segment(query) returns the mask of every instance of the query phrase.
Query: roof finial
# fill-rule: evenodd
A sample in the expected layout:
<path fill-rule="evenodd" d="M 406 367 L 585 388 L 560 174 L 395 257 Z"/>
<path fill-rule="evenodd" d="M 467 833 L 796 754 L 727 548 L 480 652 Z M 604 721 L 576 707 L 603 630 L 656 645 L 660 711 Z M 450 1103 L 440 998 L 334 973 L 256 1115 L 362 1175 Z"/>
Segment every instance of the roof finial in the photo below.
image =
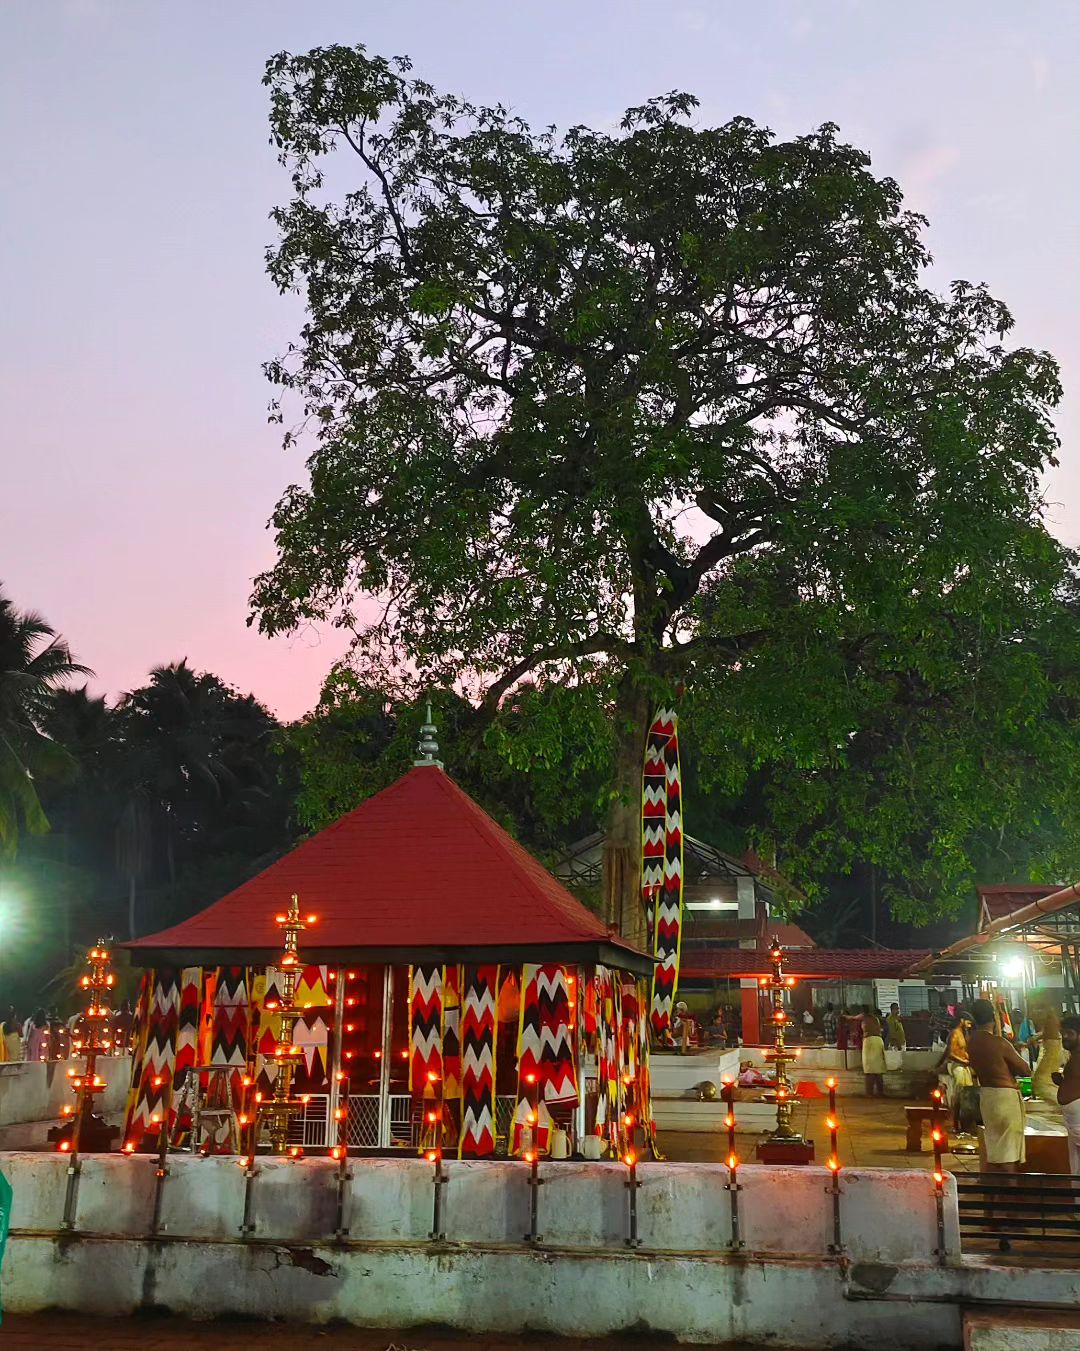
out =
<path fill-rule="evenodd" d="M 420 728 L 420 737 L 418 745 L 418 758 L 413 762 L 415 766 L 427 766 L 432 765 L 443 769 L 443 763 L 436 758 L 438 754 L 439 748 L 436 737 L 437 729 L 432 719 L 432 704 L 428 698 L 426 709 L 426 720 Z"/>

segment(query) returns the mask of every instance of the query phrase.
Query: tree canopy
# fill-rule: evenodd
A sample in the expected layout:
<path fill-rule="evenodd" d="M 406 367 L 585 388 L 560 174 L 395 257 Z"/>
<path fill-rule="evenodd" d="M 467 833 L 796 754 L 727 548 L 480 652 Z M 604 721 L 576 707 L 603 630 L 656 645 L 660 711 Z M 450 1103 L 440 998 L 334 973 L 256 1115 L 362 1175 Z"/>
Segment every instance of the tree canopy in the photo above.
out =
<path fill-rule="evenodd" d="M 707 777 L 719 791 L 759 803 L 754 829 L 770 838 L 799 883 L 863 855 L 887 865 L 909 914 L 955 905 L 985 832 L 1036 827 L 1049 775 L 1064 801 L 1074 789 L 1075 705 L 1067 659 L 1075 639 L 1071 561 L 1043 526 L 1040 476 L 1056 454 L 1057 366 L 1048 354 L 1007 344 L 1011 314 L 981 286 L 957 281 L 942 294 L 927 285 L 924 222 L 831 124 L 784 142 L 746 118 L 700 128 L 692 96 L 672 92 L 628 111 L 618 131 L 533 129 L 507 109 L 478 107 L 411 77 L 409 64 L 338 46 L 270 60 L 271 133 L 293 185 L 267 265 L 278 286 L 303 293 L 309 311 L 297 343 L 268 367 L 294 440 L 309 444 L 310 486 L 290 488 L 275 511 L 278 563 L 255 583 L 254 612 L 268 633 L 327 616 L 356 629 L 358 663 L 469 691 L 497 727 L 505 696 L 526 678 L 605 702 L 616 732 L 608 794 L 608 907 L 628 933 L 641 932 L 637 890 L 637 774 L 650 705 L 682 685 Z"/>
<path fill-rule="evenodd" d="M 39 796 L 40 781 L 71 776 L 76 766 L 62 746 L 48 736 L 45 726 L 52 702 L 72 678 L 89 673 L 87 668 L 75 662 L 67 644 L 37 612 L 21 612 L 0 590 L 0 857 L 14 858 L 20 833 L 43 834 L 50 826 Z"/>

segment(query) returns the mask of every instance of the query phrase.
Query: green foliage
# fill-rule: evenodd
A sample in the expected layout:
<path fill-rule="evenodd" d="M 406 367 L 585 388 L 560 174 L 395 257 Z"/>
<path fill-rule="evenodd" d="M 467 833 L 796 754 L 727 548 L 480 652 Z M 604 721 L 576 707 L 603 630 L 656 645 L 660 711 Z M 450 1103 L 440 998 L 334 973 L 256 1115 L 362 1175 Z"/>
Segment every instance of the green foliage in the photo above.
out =
<path fill-rule="evenodd" d="M 619 132 L 533 130 L 503 107 L 479 108 L 410 77 L 409 66 L 338 45 L 268 62 L 272 139 L 291 175 L 292 199 L 274 214 L 281 237 L 267 264 L 281 290 L 302 292 L 309 312 L 299 340 L 267 370 L 309 450 L 310 487 L 291 487 L 273 515 L 279 560 L 255 585 L 254 611 L 267 633 L 326 617 L 355 627 L 358 679 L 376 688 L 387 669 L 414 691 L 433 684 L 469 692 L 488 719 L 485 748 L 526 764 L 554 805 L 566 774 L 614 765 L 600 798 L 613 806 L 631 801 L 645 707 L 685 683 L 686 742 L 696 744 L 702 781 L 806 889 L 867 859 L 889 876 L 894 911 L 916 918 L 953 909 L 993 835 L 1011 837 L 1037 868 L 1076 866 L 1075 564 L 1044 530 L 1039 482 L 1057 447 L 1050 415 L 1061 391 L 1051 356 L 1005 343 L 1012 317 L 982 286 L 957 281 L 944 296 L 925 286 L 924 223 L 830 124 L 784 143 L 743 117 L 717 128 L 692 126 L 693 97 L 673 93 L 628 111 Z"/>
<path fill-rule="evenodd" d="M 17 611 L 12 601 L 0 592 L 0 858 L 14 858 L 20 833 L 42 834 L 50 827 L 38 793 L 41 780 L 67 778 L 76 768 L 68 753 L 47 735 L 44 724 L 52 700 L 71 678 L 89 671 L 73 661 L 69 648 L 39 614 Z"/>
<path fill-rule="evenodd" d="M 0 595 L 0 845 L 0 920 L 5 998 L 40 1000 L 43 982 L 99 936 L 158 929 L 219 898 L 287 848 L 292 838 L 292 806 L 297 784 L 294 757 L 278 743 L 282 729 L 252 696 L 243 696 L 212 674 L 195 672 L 184 661 L 152 670 L 147 684 L 126 694 L 113 708 L 69 682 L 86 671 L 40 616 L 20 613 Z"/>
<path fill-rule="evenodd" d="M 431 697 L 441 758 L 454 778 L 506 828 L 542 854 L 554 854 L 570 839 L 589 830 L 609 775 L 610 725 L 601 706 L 554 685 L 540 690 L 527 685 L 516 692 L 499 723 L 489 727 L 467 700 L 444 690 Z M 317 709 L 287 729 L 282 750 L 295 758 L 299 779 L 295 813 L 301 826 L 312 831 L 323 828 L 404 774 L 416 759 L 420 727 L 426 716 L 427 697 L 411 698 L 366 686 L 345 663 L 334 668 L 325 682 Z"/>

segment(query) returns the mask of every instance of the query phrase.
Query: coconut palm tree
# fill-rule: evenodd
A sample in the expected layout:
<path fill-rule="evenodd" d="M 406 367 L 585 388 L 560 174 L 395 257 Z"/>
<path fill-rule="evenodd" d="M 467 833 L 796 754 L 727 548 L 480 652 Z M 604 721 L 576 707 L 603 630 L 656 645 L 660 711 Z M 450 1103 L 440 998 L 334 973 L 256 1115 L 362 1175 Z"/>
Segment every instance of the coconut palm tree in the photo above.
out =
<path fill-rule="evenodd" d="M 74 774 L 77 765 L 69 752 L 47 734 L 46 725 L 52 701 L 72 678 L 93 673 L 73 660 L 68 644 L 38 613 L 18 611 L 13 602 L 0 590 L 0 856 L 13 857 L 21 831 L 43 834 L 50 827 L 35 786 L 44 778 Z"/>

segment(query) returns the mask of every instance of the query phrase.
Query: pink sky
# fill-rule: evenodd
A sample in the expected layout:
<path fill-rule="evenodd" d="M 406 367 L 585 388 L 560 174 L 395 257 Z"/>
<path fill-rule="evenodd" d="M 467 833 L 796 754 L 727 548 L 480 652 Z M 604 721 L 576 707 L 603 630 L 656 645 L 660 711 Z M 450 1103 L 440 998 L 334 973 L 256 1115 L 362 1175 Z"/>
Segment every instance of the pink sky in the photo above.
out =
<path fill-rule="evenodd" d="M 0 8 L 0 256 L 2 260 L 0 577 L 18 604 L 43 611 L 112 695 L 141 681 L 150 666 L 185 656 L 293 717 L 313 705 L 326 669 L 346 644 L 333 630 L 269 642 L 244 626 L 251 577 L 273 560 L 265 523 L 284 486 L 302 476 L 302 456 L 281 451 L 277 429 L 267 425 L 260 362 L 280 351 L 298 326 L 298 305 L 279 299 L 262 272 L 270 208 L 288 189 L 267 143 L 261 65 L 273 50 L 361 40 L 376 52 L 412 54 L 418 73 L 479 100 L 512 102 L 533 122 L 612 124 L 625 106 L 677 86 L 700 95 L 702 122 L 746 113 L 789 136 L 831 119 L 930 216 L 938 285 L 955 275 L 986 282 L 1017 314 L 1017 340 L 1051 349 L 1062 363 L 1068 397 L 1062 412 L 1063 466 L 1049 482 L 1052 526 L 1071 543 L 1080 543 L 1073 510 L 1080 500 L 1073 377 L 1080 364 L 1080 310 L 1077 62 L 1080 32 L 1073 6 L 1048 0 L 1032 11 L 1001 0 L 886 5 L 839 0 L 643 4 L 620 0 L 527 7 L 467 0 L 457 4 L 250 0 L 166 6 L 131 0 L 59 0 Z"/>

